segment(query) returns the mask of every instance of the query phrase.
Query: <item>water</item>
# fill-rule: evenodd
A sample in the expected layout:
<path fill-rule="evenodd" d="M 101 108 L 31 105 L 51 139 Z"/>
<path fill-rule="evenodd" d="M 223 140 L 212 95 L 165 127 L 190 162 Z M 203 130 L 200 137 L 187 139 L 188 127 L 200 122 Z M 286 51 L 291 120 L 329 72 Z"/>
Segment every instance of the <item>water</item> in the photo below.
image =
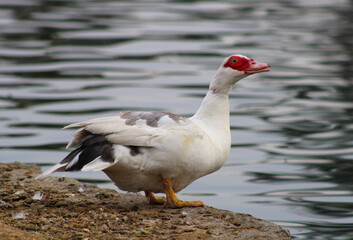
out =
<path fill-rule="evenodd" d="M 249 0 L 227 1 L 120 1 L 106 0 L 98 1 L 0 0 L 0 153 L 2 163 L 16 161 L 42 165 L 44 169 L 62 159 L 67 153 L 65 146 L 73 131 L 60 129 L 67 124 L 92 118 L 116 114 L 125 109 L 169 111 L 186 116 L 192 115 L 198 107 L 212 77 L 224 57 L 234 53 L 241 53 L 270 64 L 272 72 L 252 76 L 238 83 L 230 96 L 232 148 L 227 164 L 219 171 L 195 182 L 179 194 L 181 199 L 188 200 L 200 199 L 210 206 L 246 213 L 275 222 L 288 229 L 296 239 L 353 239 L 353 138 L 353 106 L 352 1 L 345 0 L 297 1 L 286 0 L 278 1 Z M 103 173 L 68 173 L 64 176 L 97 183 L 102 187 L 114 187 Z"/>

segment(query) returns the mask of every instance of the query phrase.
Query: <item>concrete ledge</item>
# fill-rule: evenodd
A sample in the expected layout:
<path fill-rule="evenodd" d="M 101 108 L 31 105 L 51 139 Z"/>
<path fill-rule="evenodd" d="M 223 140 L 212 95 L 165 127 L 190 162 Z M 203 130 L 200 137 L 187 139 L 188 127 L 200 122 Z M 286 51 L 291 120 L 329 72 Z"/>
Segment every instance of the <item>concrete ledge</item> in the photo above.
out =
<path fill-rule="evenodd" d="M 81 183 L 73 179 L 49 177 L 45 179 L 37 180 L 33 178 L 41 172 L 39 167 L 15 163 L 9 164 L 0 164 L 0 239 L 102 239 L 106 240 L 113 239 L 260 239 L 279 240 L 291 239 L 288 232 L 277 225 L 251 216 L 247 214 L 235 213 L 210 207 L 200 208 L 166 209 L 160 206 L 149 206 L 144 196 L 140 194 L 121 194 L 109 189 L 101 189 L 93 184 Z"/>

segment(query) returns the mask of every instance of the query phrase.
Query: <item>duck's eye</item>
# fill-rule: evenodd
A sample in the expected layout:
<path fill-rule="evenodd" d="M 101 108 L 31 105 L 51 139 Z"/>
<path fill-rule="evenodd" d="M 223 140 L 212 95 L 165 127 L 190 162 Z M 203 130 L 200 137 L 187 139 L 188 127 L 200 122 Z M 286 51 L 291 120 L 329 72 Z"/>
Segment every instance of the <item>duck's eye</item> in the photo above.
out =
<path fill-rule="evenodd" d="M 232 59 L 232 62 L 233 64 L 237 63 L 237 59 Z"/>

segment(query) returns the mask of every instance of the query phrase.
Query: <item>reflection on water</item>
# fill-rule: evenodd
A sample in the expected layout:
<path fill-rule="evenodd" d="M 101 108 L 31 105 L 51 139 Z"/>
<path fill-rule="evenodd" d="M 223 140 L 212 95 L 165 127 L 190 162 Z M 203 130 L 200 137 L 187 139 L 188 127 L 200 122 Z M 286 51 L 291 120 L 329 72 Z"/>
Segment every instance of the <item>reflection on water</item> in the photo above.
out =
<path fill-rule="evenodd" d="M 45 168 L 61 159 L 66 153 L 65 146 L 73 132 L 59 130 L 66 124 L 91 118 L 115 114 L 125 109 L 169 111 L 188 116 L 195 112 L 208 86 L 210 79 L 224 57 L 234 53 L 242 53 L 272 65 L 272 71 L 240 82 L 230 96 L 232 140 L 232 149 L 226 165 L 219 171 L 195 182 L 182 193 L 185 199 L 200 199 L 209 205 L 234 211 L 245 212 L 276 222 L 289 229 L 296 239 L 350 239 L 353 235 L 353 161 L 353 103 L 352 1 L 345 0 L 329 1 L 217 1 L 90 1 L 0 0 L 0 121 L 1 127 L 0 140 L 1 162 L 19 161 L 40 164 Z M 99 183 L 103 187 L 114 187 L 103 174 L 76 173 L 68 176 Z"/>

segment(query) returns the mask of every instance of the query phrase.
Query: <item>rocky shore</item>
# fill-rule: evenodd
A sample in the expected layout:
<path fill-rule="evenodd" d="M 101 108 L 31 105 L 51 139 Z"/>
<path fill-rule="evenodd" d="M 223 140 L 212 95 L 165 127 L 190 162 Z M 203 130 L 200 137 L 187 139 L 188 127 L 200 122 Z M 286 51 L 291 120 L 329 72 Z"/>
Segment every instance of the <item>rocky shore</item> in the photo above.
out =
<path fill-rule="evenodd" d="M 238 239 L 281 240 L 290 239 L 289 233 L 277 225 L 251 216 L 247 214 L 235 213 L 210 207 L 200 208 L 166 209 L 161 206 L 152 206 L 148 205 L 145 197 L 140 194 L 122 194 L 110 189 L 101 189 L 93 184 L 82 183 L 72 179 L 49 177 L 43 180 L 37 180 L 33 178 L 41 172 L 39 167 L 15 163 L 9 164 L 0 164 L 0 239 L 19 239 L 23 240 L 30 239 L 102 239 L 106 240 L 113 239 Z"/>

